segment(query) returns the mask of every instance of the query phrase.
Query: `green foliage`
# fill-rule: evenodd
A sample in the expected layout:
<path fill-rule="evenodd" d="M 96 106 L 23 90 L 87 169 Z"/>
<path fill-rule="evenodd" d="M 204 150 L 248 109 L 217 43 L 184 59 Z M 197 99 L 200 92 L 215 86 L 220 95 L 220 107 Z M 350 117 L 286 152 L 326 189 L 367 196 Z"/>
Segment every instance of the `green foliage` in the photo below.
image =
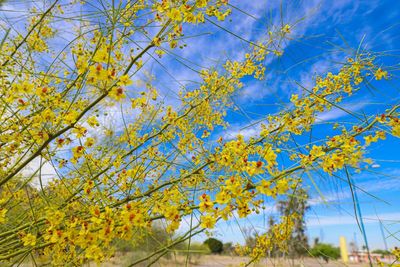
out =
<path fill-rule="evenodd" d="M 335 247 L 330 244 L 320 243 L 318 244 L 316 244 L 310 251 L 310 255 L 313 257 L 319 257 L 323 258 L 326 262 L 329 262 L 330 259 L 338 259 L 340 256 L 340 251 L 338 247 Z"/>
<path fill-rule="evenodd" d="M 220 254 L 223 250 L 223 244 L 220 240 L 213 238 L 209 238 L 203 242 L 206 244 L 212 253 L 216 253 Z"/>

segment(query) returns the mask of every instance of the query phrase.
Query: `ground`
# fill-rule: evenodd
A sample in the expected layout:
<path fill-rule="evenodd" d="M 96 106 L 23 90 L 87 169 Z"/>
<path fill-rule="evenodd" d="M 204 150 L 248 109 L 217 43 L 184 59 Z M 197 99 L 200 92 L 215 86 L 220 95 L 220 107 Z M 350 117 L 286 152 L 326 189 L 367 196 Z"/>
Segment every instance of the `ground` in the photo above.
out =
<path fill-rule="evenodd" d="M 294 262 L 286 260 L 271 259 L 265 259 L 257 264 L 249 266 L 259 267 L 263 266 L 268 267 L 283 267 L 287 266 L 298 267 L 317 267 L 321 266 L 328 267 L 344 266 L 355 267 L 366 267 L 370 264 L 350 264 L 346 265 L 339 261 L 331 261 L 327 263 L 321 259 L 306 258 L 302 260 L 295 260 Z M 196 256 L 191 259 L 187 266 L 200 267 L 224 267 L 222 266 L 231 267 L 238 266 L 242 263 L 248 262 L 248 259 L 244 257 L 217 255 L 204 255 L 200 256 Z M 181 256 L 177 256 L 169 259 L 163 258 L 159 263 L 155 263 L 153 266 L 167 267 L 178 266 L 185 266 L 186 261 L 186 257 Z M 120 255 L 108 262 L 100 265 L 103 267 L 128 266 L 132 255 L 127 254 L 125 255 Z M 141 266 L 148 266 L 147 262 Z M 96 266 L 96 264 L 91 264 L 87 266 Z"/>

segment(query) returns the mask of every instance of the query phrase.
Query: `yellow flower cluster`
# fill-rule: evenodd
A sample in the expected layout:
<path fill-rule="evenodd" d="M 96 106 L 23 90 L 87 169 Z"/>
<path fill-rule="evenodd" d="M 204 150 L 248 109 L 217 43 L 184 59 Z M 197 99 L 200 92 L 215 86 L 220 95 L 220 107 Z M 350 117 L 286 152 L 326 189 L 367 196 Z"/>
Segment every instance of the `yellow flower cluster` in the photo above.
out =
<path fill-rule="evenodd" d="M 297 215 L 295 213 L 288 216 L 283 216 L 280 218 L 280 222 L 276 224 L 266 233 L 256 236 L 256 245 L 252 248 L 246 246 L 242 247 L 237 247 L 236 250 L 240 255 L 246 256 L 250 256 L 253 262 L 257 262 L 264 257 L 275 247 L 284 252 L 287 250 L 287 239 L 291 236 L 294 226 L 294 221 Z"/>
<path fill-rule="evenodd" d="M 187 215 L 198 219 L 200 229 L 213 229 L 219 219 L 228 220 L 237 214 L 241 218 L 258 213 L 267 199 L 271 200 L 290 194 L 301 181 L 298 171 L 319 168 L 330 174 L 349 166 L 356 168 L 363 162 L 366 147 L 385 138 L 385 133 L 400 137 L 400 125 L 396 106 L 371 121 L 350 129 L 343 128 L 340 134 L 295 150 L 290 147 L 294 135 L 300 135 L 310 130 L 317 121 L 318 114 L 329 110 L 357 91 L 358 87 L 368 74 L 378 80 L 389 78 L 388 72 L 374 66 L 371 58 L 349 60 L 338 73 L 316 78 L 315 86 L 303 94 L 291 96 L 292 108 L 266 117 L 258 135 L 248 139 L 241 135 L 228 140 L 214 138 L 222 128 L 229 126 L 225 119 L 228 109 L 236 107 L 231 97 L 244 87 L 247 78 L 264 79 L 266 58 L 282 54 L 280 42 L 294 30 L 288 24 L 268 33 L 264 41 L 253 43 L 241 60 L 227 60 L 221 68 L 199 70 L 200 83 L 190 86 L 183 86 L 177 94 L 179 105 L 165 106 L 162 92 L 154 84 L 155 78 L 142 68 L 155 54 L 161 56 L 169 52 L 163 45 L 167 41 L 172 49 L 178 47 L 185 25 L 202 23 L 212 19 L 224 20 L 230 13 L 228 0 L 172 1 L 121 1 L 121 5 L 105 12 L 110 17 L 99 19 L 100 25 L 91 25 L 92 18 L 81 21 L 83 25 L 75 34 L 75 39 L 61 51 L 51 47 L 48 39 L 58 35 L 51 22 L 69 7 L 77 10 L 78 1 L 62 7 L 51 6 L 39 16 L 32 14 L 26 38 L 17 35 L 4 41 L 0 58 L 1 123 L 0 128 L 0 260 L 15 260 L 29 252 L 36 252 L 52 265 L 81 265 L 89 261 L 102 262 L 113 254 L 115 240 L 129 240 L 137 244 L 144 233 L 150 233 L 153 221 L 164 220 L 167 232 L 174 233 Z M 297 214 L 285 216 L 265 234 L 258 237 L 254 250 L 244 249 L 247 255 L 259 260 L 274 244 L 283 250 Z M 55 60 L 44 72 L 37 62 L 47 49 Z M 43 165 L 55 167 L 57 171 L 48 183 L 44 183 Z M 116 123 L 115 116 L 121 115 L 121 128 L 113 129 L 105 121 Z M 29 176 L 26 171 L 37 159 L 40 166 Z M 40 188 L 30 186 L 33 179 L 38 179 Z M 279 156 L 290 159 L 290 167 Z M 374 129 L 374 123 L 380 123 L 381 129 Z M 145 13 L 147 22 L 141 21 Z"/>

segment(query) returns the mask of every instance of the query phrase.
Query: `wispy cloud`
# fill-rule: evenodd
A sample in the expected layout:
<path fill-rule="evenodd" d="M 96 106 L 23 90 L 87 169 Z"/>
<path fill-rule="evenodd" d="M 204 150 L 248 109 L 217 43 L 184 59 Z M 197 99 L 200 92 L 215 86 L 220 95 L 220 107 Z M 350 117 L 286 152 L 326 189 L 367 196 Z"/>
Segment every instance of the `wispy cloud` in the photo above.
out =
<path fill-rule="evenodd" d="M 335 215 L 333 216 L 328 216 L 308 217 L 306 222 L 308 227 L 318 226 L 339 225 L 355 225 L 357 222 L 354 216 L 346 215 Z M 400 213 L 396 212 L 391 213 L 371 214 L 362 216 L 364 224 L 370 224 L 379 223 L 380 221 L 390 223 L 396 222 L 400 222 Z"/>
<path fill-rule="evenodd" d="M 235 139 L 238 135 L 242 135 L 246 141 L 247 140 L 250 139 L 249 138 L 257 136 L 260 133 L 261 129 L 260 124 L 257 124 L 257 125 L 246 127 L 247 128 L 234 127 L 224 133 L 223 138 L 225 140 L 230 140 Z"/>
<path fill-rule="evenodd" d="M 340 107 L 342 108 L 334 107 L 329 111 L 321 113 L 316 117 L 316 121 L 319 122 L 323 122 L 338 119 L 344 117 L 349 116 L 367 106 L 367 102 L 363 102 L 353 101 L 359 103 L 355 104 L 344 104 Z"/>
<path fill-rule="evenodd" d="M 359 195 L 372 197 L 377 192 L 392 192 L 400 190 L 400 185 L 399 181 L 400 177 L 394 175 L 399 173 L 398 168 L 393 170 L 381 170 L 386 173 L 384 179 L 380 179 L 377 174 L 365 172 L 359 175 L 354 177 L 353 181 Z M 325 190 L 322 195 L 315 196 L 310 199 L 308 203 L 312 206 L 325 205 L 341 205 L 345 203 L 352 199 L 352 194 L 350 189 L 347 185 L 339 191 L 337 188 L 335 192 L 330 192 Z"/>
<path fill-rule="evenodd" d="M 37 188 L 39 188 L 41 182 L 43 186 L 46 186 L 49 182 L 57 177 L 58 177 L 57 174 L 56 170 L 51 163 L 44 159 L 37 158 L 33 160 L 22 170 L 21 174 L 25 177 L 30 177 L 34 178 L 32 180 L 31 185 Z"/>

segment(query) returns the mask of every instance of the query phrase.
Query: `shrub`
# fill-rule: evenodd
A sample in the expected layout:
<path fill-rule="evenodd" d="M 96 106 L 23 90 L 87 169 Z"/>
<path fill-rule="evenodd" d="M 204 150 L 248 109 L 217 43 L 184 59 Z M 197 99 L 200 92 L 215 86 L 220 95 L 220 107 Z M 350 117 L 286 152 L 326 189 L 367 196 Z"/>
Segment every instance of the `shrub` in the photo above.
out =
<path fill-rule="evenodd" d="M 216 253 L 220 254 L 223 250 L 223 244 L 220 240 L 213 238 L 208 238 L 205 242 L 204 240 L 204 244 L 206 244 L 212 253 Z"/>
<path fill-rule="evenodd" d="M 329 262 L 329 259 L 338 259 L 340 256 L 340 252 L 339 248 L 333 246 L 329 244 L 320 243 L 320 244 L 315 245 L 310 251 L 310 255 L 313 257 L 318 257 L 322 258 L 327 262 Z"/>

